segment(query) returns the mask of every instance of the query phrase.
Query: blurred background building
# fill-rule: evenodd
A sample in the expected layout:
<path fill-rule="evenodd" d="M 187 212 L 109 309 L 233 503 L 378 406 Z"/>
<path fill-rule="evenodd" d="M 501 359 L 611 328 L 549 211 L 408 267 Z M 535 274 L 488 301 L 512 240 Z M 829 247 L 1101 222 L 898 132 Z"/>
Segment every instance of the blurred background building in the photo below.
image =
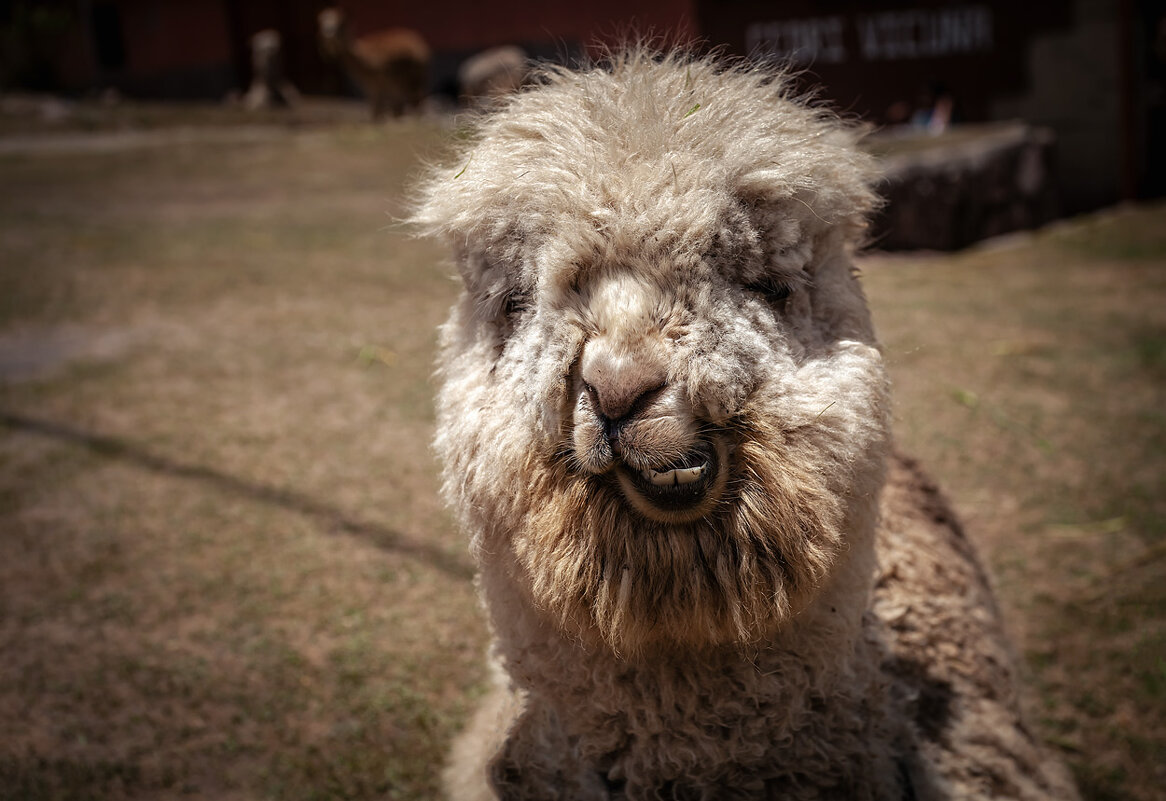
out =
<path fill-rule="evenodd" d="M 614 42 L 631 31 L 667 32 L 672 39 L 723 47 L 728 53 L 783 59 L 805 71 L 801 78 L 844 112 L 889 128 L 1020 120 L 1055 132 L 1057 184 L 1062 213 L 1083 211 L 1123 199 L 1166 195 L 1166 0 L 1066 0 L 1062 2 L 875 0 L 589 0 L 585 3 L 555 3 L 518 0 L 401 2 L 397 0 L 344 0 L 341 4 L 356 35 L 395 25 L 419 30 L 432 47 L 431 92 L 453 94 L 458 64 L 487 47 L 515 44 L 535 57 L 562 61 L 576 58 L 597 42 Z M 285 76 L 305 95 L 351 92 L 339 68 L 322 56 L 317 43 L 316 16 L 325 3 L 311 0 L 0 0 L 0 88 L 85 95 L 113 90 L 130 99 L 218 99 L 247 88 L 251 78 L 250 36 L 264 28 L 281 33 Z"/>

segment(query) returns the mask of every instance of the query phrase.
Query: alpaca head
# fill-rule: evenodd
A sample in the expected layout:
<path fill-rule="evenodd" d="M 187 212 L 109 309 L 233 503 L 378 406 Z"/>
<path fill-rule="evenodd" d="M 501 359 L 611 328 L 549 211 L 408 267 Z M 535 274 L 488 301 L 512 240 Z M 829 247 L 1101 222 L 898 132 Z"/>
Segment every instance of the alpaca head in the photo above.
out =
<path fill-rule="evenodd" d="M 873 202 L 871 162 L 854 148 L 855 133 L 834 118 L 787 97 L 779 74 L 633 50 L 600 70 L 549 72 L 540 84 L 482 120 L 450 170 L 434 170 L 423 185 L 414 222 L 452 245 L 465 290 L 443 330 L 437 445 L 444 464 L 444 492 L 471 531 L 481 568 L 515 583 L 533 607 L 566 633 L 625 652 L 671 644 L 689 647 L 755 640 L 787 622 L 823 587 L 842 552 L 869 545 L 887 435 L 885 377 L 864 300 L 849 258 Z"/>
<path fill-rule="evenodd" d="M 331 57 L 337 57 L 342 50 L 346 34 L 346 17 L 343 11 L 334 7 L 329 7 L 321 10 L 317 17 L 321 47 L 325 54 Z"/>

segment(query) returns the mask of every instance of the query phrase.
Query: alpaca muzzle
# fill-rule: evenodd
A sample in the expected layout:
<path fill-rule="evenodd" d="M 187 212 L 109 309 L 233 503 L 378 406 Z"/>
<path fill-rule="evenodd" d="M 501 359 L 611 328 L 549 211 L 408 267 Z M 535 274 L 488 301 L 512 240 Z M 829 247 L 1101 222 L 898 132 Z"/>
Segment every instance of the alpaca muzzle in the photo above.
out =
<path fill-rule="evenodd" d="M 702 435 L 680 387 L 672 385 L 656 386 L 625 406 L 623 416 L 612 418 L 602 411 L 620 407 L 602 402 L 602 395 L 588 382 L 580 380 L 574 418 L 573 444 L 577 460 L 586 472 L 614 477 L 616 485 L 627 503 L 641 514 L 651 519 L 667 522 L 686 522 L 702 517 L 714 507 L 726 483 L 727 450 L 716 436 Z"/>

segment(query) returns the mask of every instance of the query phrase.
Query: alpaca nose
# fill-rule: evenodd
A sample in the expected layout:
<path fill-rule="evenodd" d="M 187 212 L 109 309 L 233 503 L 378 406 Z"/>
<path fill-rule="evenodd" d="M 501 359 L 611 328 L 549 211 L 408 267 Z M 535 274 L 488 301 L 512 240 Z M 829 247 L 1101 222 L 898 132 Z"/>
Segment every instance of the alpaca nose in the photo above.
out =
<path fill-rule="evenodd" d="M 637 352 L 600 338 L 590 342 L 585 346 L 582 358 L 581 373 L 582 380 L 593 394 L 600 413 L 611 430 L 621 420 L 636 411 L 637 404 L 645 397 L 664 387 L 666 383 L 667 374 L 663 361 L 652 354 Z"/>

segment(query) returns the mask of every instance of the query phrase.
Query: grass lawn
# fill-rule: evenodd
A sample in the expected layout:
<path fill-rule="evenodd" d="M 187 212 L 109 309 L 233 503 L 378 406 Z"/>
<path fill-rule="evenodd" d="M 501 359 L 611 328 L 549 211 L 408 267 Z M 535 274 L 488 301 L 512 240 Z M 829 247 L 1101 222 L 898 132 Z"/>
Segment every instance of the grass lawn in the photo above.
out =
<path fill-rule="evenodd" d="M 395 222 L 410 173 L 449 134 L 432 119 L 375 128 L 359 123 L 171 128 L 168 123 L 128 137 L 112 129 L 53 141 L 0 123 L 0 516 L 0 799 L 436 799 L 437 766 L 481 685 L 485 637 L 462 540 L 438 502 L 430 440 L 434 332 L 457 288 L 441 252 L 409 237 Z M 956 256 L 869 256 L 862 267 L 897 389 L 897 435 L 943 482 L 990 564 L 1032 686 L 1032 721 L 1071 762 L 1089 799 L 1157 799 L 1166 782 L 1166 206 L 1123 209 Z"/>

